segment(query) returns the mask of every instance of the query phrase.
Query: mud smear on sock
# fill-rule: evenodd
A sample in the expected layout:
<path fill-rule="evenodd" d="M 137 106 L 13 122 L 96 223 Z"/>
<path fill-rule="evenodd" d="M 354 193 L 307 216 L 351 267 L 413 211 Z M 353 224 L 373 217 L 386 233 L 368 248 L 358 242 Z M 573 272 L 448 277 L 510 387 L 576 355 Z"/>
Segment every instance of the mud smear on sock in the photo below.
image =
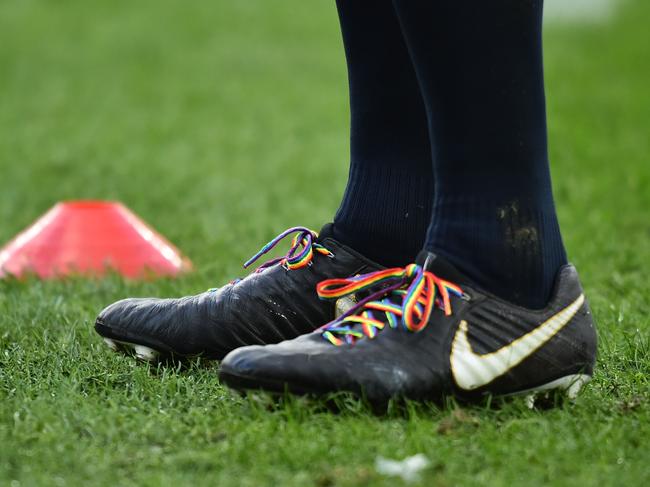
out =
<path fill-rule="evenodd" d="M 532 210 L 522 208 L 518 200 L 514 200 L 497 209 L 497 217 L 500 223 L 503 234 L 503 245 L 502 254 L 508 263 L 510 278 L 514 280 L 520 279 L 524 276 L 536 275 L 532 271 L 541 269 L 542 259 L 539 225 L 539 220 Z M 520 298 L 520 293 L 516 293 L 516 297 Z"/>

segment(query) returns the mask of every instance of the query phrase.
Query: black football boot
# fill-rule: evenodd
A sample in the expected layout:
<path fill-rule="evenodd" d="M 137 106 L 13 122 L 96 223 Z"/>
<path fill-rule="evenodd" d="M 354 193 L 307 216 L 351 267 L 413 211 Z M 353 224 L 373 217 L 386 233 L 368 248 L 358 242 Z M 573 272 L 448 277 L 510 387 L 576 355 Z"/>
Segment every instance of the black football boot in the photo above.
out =
<path fill-rule="evenodd" d="M 326 225 L 319 234 L 303 227 L 291 228 L 277 236 L 244 265 L 246 267 L 270 250 L 282 239 L 291 234 L 295 235 L 288 253 L 283 257 L 271 260 L 243 279 L 238 279 L 223 287 L 192 296 L 176 299 L 134 298 L 121 300 L 105 308 L 96 319 L 95 328 L 113 350 L 132 351 L 140 358 L 153 361 L 162 355 L 197 356 L 213 359 L 220 359 L 232 350 L 245 345 L 275 343 L 312 331 L 335 317 L 337 308 L 348 306 L 353 302 L 348 298 L 335 303 L 321 300 L 316 292 L 317 282 L 334 277 L 347 277 L 380 269 L 378 265 L 331 237 L 331 225 Z"/>
<path fill-rule="evenodd" d="M 230 353 L 221 364 L 220 379 L 235 389 L 264 389 L 269 391 L 320 394 L 347 390 L 373 401 L 382 402 L 394 397 L 438 401 L 449 394 L 470 401 L 487 394 L 505 395 L 561 389 L 572 398 L 592 376 L 596 355 L 597 338 L 593 320 L 575 268 L 568 264 L 558 271 L 553 294 L 545 309 L 529 310 L 507 302 L 475 287 L 447 262 L 431 253 L 423 252 L 417 262 L 404 268 L 389 269 L 351 278 L 330 280 L 319 284 L 318 291 L 323 299 L 335 299 L 350 292 L 357 293 L 378 282 L 384 283 L 381 291 L 372 293 L 334 321 L 309 334 L 274 345 L 244 347 Z"/>

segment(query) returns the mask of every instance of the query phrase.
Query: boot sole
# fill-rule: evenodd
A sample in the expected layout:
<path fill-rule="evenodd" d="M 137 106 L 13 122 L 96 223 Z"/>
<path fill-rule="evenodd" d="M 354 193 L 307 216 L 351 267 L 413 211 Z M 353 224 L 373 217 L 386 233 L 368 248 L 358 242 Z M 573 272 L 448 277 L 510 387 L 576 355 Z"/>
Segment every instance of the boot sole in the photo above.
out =
<path fill-rule="evenodd" d="M 585 374 L 570 374 L 541 385 L 532 388 L 501 395 L 499 397 L 509 397 L 524 396 L 528 408 L 534 408 L 537 400 L 552 392 L 558 392 L 571 401 L 575 400 L 582 389 L 591 379 L 591 375 Z M 275 394 L 281 394 L 288 392 L 299 395 L 316 394 L 322 394 L 333 391 L 306 390 L 299 387 L 291 386 L 286 382 L 255 378 L 243 375 L 233 374 L 222 370 L 219 375 L 220 381 L 232 388 L 241 391 L 251 391 L 260 390 Z"/>

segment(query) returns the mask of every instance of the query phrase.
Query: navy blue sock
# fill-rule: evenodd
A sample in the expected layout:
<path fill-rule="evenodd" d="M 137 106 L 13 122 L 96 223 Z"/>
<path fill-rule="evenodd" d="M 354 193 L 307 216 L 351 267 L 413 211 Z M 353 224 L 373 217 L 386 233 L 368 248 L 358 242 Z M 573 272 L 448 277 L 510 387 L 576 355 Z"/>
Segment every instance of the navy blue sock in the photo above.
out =
<path fill-rule="evenodd" d="M 394 4 L 417 74 L 427 110 L 432 144 L 436 190 L 431 226 L 428 231 L 425 247 L 449 259 L 480 286 L 505 299 L 530 308 L 541 308 L 547 303 L 557 270 L 566 260 L 553 200 L 548 163 L 542 52 L 542 0 L 480 0 L 428 1 L 394 0 Z"/>
<path fill-rule="evenodd" d="M 387 266 L 400 266 L 412 261 L 423 243 L 430 220 L 433 197 L 433 175 L 426 113 L 415 74 L 391 0 L 337 0 L 348 67 L 351 116 L 351 159 L 348 183 L 339 209 L 335 217 L 333 231 L 335 237 L 372 259 Z"/>

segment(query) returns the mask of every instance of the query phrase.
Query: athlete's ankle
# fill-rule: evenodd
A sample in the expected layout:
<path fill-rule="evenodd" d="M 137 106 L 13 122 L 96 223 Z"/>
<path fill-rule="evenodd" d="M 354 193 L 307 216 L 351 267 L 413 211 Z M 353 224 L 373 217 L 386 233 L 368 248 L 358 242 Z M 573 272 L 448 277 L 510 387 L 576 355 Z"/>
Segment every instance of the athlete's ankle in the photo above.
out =
<path fill-rule="evenodd" d="M 540 309 L 546 306 L 552 291 L 557 272 L 567 261 L 554 207 L 540 208 L 526 207 L 511 202 L 503 205 L 478 204 L 462 206 L 450 205 L 444 208 L 437 207 L 434 211 L 434 224 L 430 230 L 424 248 L 444 257 L 470 278 L 478 287 L 510 302 L 531 309 Z"/>

